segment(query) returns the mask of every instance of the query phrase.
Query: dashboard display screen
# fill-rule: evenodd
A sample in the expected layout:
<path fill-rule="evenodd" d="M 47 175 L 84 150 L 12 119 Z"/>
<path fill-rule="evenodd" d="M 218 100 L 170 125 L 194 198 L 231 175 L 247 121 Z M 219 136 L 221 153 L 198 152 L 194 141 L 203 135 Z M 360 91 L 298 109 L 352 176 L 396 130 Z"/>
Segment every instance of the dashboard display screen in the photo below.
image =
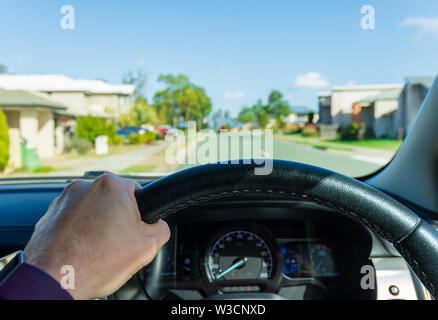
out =
<path fill-rule="evenodd" d="M 337 276 L 338 274 L 336 267 L 332 248 L 328 245 L 323 243 L 308 243 L 290 242 L 281 246 L 281 251 L 284 258 L 283 274 L 290 278 L 315 277 L 328 277 Z"/>

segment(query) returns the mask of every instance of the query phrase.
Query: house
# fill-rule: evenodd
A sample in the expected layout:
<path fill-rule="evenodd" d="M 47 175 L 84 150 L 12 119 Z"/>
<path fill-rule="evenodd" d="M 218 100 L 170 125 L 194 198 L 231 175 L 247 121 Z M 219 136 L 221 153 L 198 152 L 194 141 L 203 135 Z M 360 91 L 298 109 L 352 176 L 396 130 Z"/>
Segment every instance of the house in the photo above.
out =
<path fill-rule="evenodd" d="M 318 94 L 319 109 L 321 117 L 320 124 L 329 125 L 345 126 L 353 122 L 364 123 L 368 133 L 370 133 L 378 138 L 404 138 L 408 132 L 415 118 L 417 113 L 434 81 L 434 77 L 407 77 L 404 84 L 351 85 L 337 86 L 333 87 L 332 93 L 322 93 Z"/>
<path fill-rule="evenodd" d="M 364 114 L 368 115 L 368 119 L 362 116 L 355 122 L 364 122 L 369 130 L 372 130 L 373 135 L 378 138 L 395 138 L 394 134 L 395 130 L 395 115 L 399 107 L 399 100 L 402 90 L 400 87 L 392 90 L 385 90 L 376 95 L 367 97 L 359 101 L 362 112 L 364 110 L 369 110 L 369 112 Z"/>
<path fill-rule="evenodd" d="M 322 93 L 318 93 L 318 102 L 319 114 L 320 118 L 319 119 L 319 123 L 324 125 L 328 125 L 332 124 L 331 109 L 331 99 L 332 95 L 331 92 L 320 92 Z"/>
<path fill-rule="evenodd" d="M 357 85 L 351 85 L 335 86 L 331 95 L 331 99 L 329 108 L 326 101 L 326 105 L 330 110 L 331 123 L 326 124 L 335 124 L 341 127 L 345 126 L 353 122 L 359 122 L 364 123 L 368 133 L 374 134 L 377 137 L 382 137 L 391 136 L 393 129 L 393 124 L 395 116 L 394 112 L 398 109 L 398 97 L 403 89 L 404 85 L 400 83 L 393 84 Z"/>
<path fill-rule="evenodd" d="M 77 116 L 92 115 L 104 117 L 110 117 L 117 116 L 128 113 L 133 103 L 134 85 L 119 84 L 115 85 L 102 80 L 85 80 L 81 79 L 77 80 L 63 75 L 7 75 L 0 75 L 0 88 L 11 90 L 25 90 L 37 92 L 45 94 L 47 98 L 51 100 L 67 106 L 66 112 Z"/>
<path fill-rule="evenodd" d="M 291 108 L 291 112 L 287 118 L 286 123 L 289 124 L 304 124 L 308 123 L 309 119 L 309 113 L 314 113 L 314 121 L 318 121 L 315 119 L 315 115 L 317 117 L 316 113 L 314 111 L 307 107 L 303 106 L 294 106 L 292 107 Z"/>
<path fill-rule="evenodd" d="M 422 104 L 428 92 L 434 81 L 434 77 L 407 77 L 406 80 L 405 85 L 399 97 L 399 108 L 395 114 L 394 127 L 392 134 L 393 137 L 398 137 L 403 138 L 406 136 L 410 129 L 418 111 Z"/>
<path fill-rule="evenodd" d="M 0 106 L 6 116 L 9 129 L 10 145 L 10 160 L 9 164 L 15 167 L 19 167 L 23 165 L 22 148 L 25 148 L 40 158 L 46 158 L 54 155 L 58 146 L 63 143 L 63 134 L 61 134 L 59 118 L 67 116 L 66 111 L 67 107 L 61 104 L 45 98 L 42 94 L 19 90 L 8 90 L 0 89 Z M 22 146 L 22 141 L 27 144 Z"/>

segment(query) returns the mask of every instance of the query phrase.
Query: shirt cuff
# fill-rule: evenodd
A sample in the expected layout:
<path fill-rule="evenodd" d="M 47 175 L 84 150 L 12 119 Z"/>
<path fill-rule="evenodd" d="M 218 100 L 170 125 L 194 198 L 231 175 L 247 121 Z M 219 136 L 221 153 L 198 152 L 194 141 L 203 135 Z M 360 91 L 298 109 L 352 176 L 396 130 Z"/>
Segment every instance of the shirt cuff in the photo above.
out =
<path fill-rule="evenodd" d="M 67 290 L 63 289 L 58 281 L 45 272 L 34 266 L 26 263 L 23 263 L 9 275 L 7 277 L 0 286 L 0 299 L 5 300 L 74 300 Z"/>

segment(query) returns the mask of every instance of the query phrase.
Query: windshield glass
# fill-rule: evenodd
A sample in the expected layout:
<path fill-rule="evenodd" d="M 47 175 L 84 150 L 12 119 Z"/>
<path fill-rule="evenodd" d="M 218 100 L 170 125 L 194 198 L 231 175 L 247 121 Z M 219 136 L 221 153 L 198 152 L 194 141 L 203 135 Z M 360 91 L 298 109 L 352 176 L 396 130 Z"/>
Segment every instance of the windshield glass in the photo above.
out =
<path fill-rule="evenodd" d="M 0 75 L 0 177 L 81 176 L 90 171 L 106 171 L 127 175 L 157 175 L 176 171 L 198 164 L 242 158 L 292 160 L 320 166 L 354 177 L 363 176 L 374 172 L 390 161 L 409 133 L 416 115 L 434 79 L 438 65 L 438 5 L 436 0 L 389 1 L 234 1 L 230 2 L 210 1 L 71 1 L 69 5 L 62 1 L 24 1 L 13 0 L 0 3 L 0 32 L 1 38 Z M 270 171 L 266 160 L 263 167 Z"/>

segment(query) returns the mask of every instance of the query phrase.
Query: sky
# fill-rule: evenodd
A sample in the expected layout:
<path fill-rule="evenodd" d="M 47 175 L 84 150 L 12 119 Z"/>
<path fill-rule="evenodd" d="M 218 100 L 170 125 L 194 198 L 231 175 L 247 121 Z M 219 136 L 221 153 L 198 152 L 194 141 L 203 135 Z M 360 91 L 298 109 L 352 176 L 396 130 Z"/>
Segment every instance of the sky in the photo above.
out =
<path fill-rule="evenodd" d="M 129 70 L 142 68 L 149 74 L 146 92 L 149 99 L 163 86 L 156 81 L 160 73 L 186 74 L 192 82 L 205 88 L 213 103 L 213 108 L 227 110 L 235 117 L 242 106 L 251 106 L 259 99 L 265 100 L 272 89 L 280 90 L 292 106 L 306 106 L 317 109 L 317 92 L 331 91 L 332 86 L 350 83 L 365 84 L 403 82 L 406 76 L 436 76 L 438 72 L 438 0 L 315 0 L 287 1 L 225 0 L 182 1 L 162 0 L 156 1 L 134 0 L 128 1 L 68 0 L 1 0 L 0 5 L 0 64 L 6 65 L 11 73 L 28 74 L 64 74 L 73 78 L 103 79 L 112 83 L 120 83 Z M 71 5 L 74 9 L 74 29 L 63 29 L 61 7 Z M 374 28 L 363 29 L 363 19 L 370 11 L 361 14 L 362 6 L 372 6 L 374 10 Z"/>

